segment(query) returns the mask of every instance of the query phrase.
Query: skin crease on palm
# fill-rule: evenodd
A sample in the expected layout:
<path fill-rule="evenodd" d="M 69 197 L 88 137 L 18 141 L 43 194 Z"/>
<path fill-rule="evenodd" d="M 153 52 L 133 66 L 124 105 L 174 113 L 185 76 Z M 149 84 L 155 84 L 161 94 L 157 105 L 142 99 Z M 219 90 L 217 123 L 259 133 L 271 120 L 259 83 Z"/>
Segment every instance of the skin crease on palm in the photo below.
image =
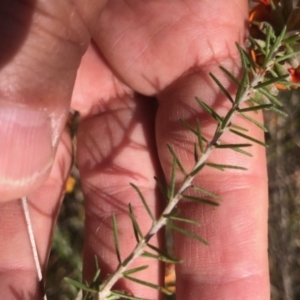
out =
<path fill-rule="evenodd" d="M 130 202 L 144 232 L 149 228 L 150 220 L 134 190 L 129 185 L 130 181 L 139 186 L 153 210 L 158 214 L 162 207 L 163 201 L 157 192 L 153 176 L 170 178 L 171 158 L 165 145 L 171 143 L 186 169 L 193 167 L 193 137 L 179 122 L 180 117 L 193 123 L 196 117 L 202 122 L 204 136 L 211 136 L 215 124 L 201 110 L 194 100 L 196 95 L 224 115 L 228 104 L 207 74 L 213 71 L 232 94 L 235 90 L 218 70 L 220 63 L 236 74 L 240 71 L 235 42 L 242 43 L 246 35 L 248 4 L 246 0 L 153 0 L 103 1 L 95 0 L 43 1 L 6 1 L 0 3 L 1 22 L 7 47 L 1 52 L 0 61 L 0 124 L 5 130 L 0 131 L 1 146 L 0 171 L 0 198 L 1 202 L 0 237 L 0 299 L 41 299 L 25 224 L 18 196 L 28 195 L 31 216 L 44 273 L 51 243 L 51 237 L 71 162 L 71 144 L 67 133 L 62 131 L 70 105 L 81 112 L 82 120 L 78 131 L 77 158 L 85 200 L 86 213 L 83 275 L 89 280 L 93 275 L 93 257 L 97 254 L 103 272 L 112 272 L 117 264 L 112 238 L 111 215 L 116 214 L 119 229 L 121 254 L 124 259 L 130 252 L 135 241 L 126 208 Z M 197 177 L 195 183 L 222 196 L 222 205 L 215 209 L 205 206 L 183 203 L 179 205 L 181 215 L 200 221 L 201 227 L 186 227 L 209 241 L 210 247 L 180 235 L 174 235 L 175 253 L 185 261 L 177 267 L 177 299 L 269 300 L 269 286 L 267 252 L 267 182 L 265 153 L 262 147 L 254 145 L 251 149 L 252 159 L 228 150 L 215 151 L 210 161 L 246 166 L 247 172 L 234 170 L 223 172 L 207 168 Z M 163 277 L 162 268 L 153 261 L 142 259 L 131 266 L 150 264 L 149 268 L 138 276 L 142 279 L 160 283 Z M 126 282 L 120 282 L 118 287 L 141 297 L 159 299 L 158 293 L 154 290 Z M 256 128 L 237 118 L 235 123 L 247 126 L 251 135 L 262 140 L 264 135 Z M 245 142 L 226 133 L 223 141 Z M 161 237 L 154 238 L 152 244 L 159 244 Z M 13 35 L 17 43 L 10 42 Z M 178 184 L 181 178 L 178 172 Z"/>

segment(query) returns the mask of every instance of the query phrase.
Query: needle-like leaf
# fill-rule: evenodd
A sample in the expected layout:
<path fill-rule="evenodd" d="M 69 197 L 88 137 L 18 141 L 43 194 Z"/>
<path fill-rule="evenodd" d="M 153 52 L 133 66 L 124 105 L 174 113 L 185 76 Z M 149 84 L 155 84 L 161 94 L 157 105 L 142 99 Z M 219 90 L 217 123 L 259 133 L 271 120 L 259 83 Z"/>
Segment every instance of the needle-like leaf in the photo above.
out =
<path fill-rule="evenodd" d="M 218 144 L 214 146 L 217 148 L 222 149 L 226 149 L 230 148 L 228 149 L 237 148 L 250 147 L 253 145 L 249 143 L 242 143 L 240 144 Z"/>
<path fill-rule="evenodd" d="M 197 163 L 199 159 L 198 148 L 196 142 L 194 145 L 194 159 L 195 163 Z"/>
<path fill-rule="evenodd" d="M 181 233 L 189 237 L 197 240 L 206 245 L 210 245 L 209 244 L 206 240 L 192 232 L 177 226 L 173 224 L 168 224 L 167 226 L 172 229 Z"/>
<path fill-rule="evenodd" d="M 150 208 L 147 203 L 141 191 L 140 190 L 135 184 L 131 183 L 130 184 L 137 192 L 148 214 L 152 220 L 153 221 L 155 221 L 155 219 Z"/>
<path fill-rule="evenodd" d="M 231 165 L 220 164 L 212 163 L 207 162 L 206 165 L 207 166 L 222 170 L 223 171 L 225 169 L 234 169 L 243 170 L 247 170 L 247 168 L 239 166 Z"/>
<path fill-rule="evenodd" d="M 235 103 L 238 105 L 239 105 L 242 99 L 241 97 L 243 93 L 245 90 L 245 85 L 248 80 L 248 73 L 245 71 L 244 70 L 243 76 L 239 85 L 238 88 L 235 99 Z"/>
<path fill-rule="evenodd" d="M 285 25 L 280 34 L 274 43 L 271 47 L 269 52 L 265 55 L 267 55 L 264 62 L 263 67 L 266 67 L 273 58 L 273 56 L 276 51 L 279 47 L 280 46 L 286 32 L 286 27 Z"/>
<path fill-rule="evenodd" d="M 115 300 L 120 299 L 137 300 L 151 300 L 149 299 L 143 298 L 132 296 L 124 292 L 116 291 L 113 290 L 112 289 L 110 297 L 104 300 Z"/>
<path fill-rule="evenodd" d="M 157 255 L 149 252 L 148 251 L 144 251 L 142 255 L 144 257 L 146 257 L 156 259 L 163 262 L 168 263 L 180 263 L 183 261 L 178 259 L 172 258 L 170 258 L 170 256 Z"/>
<path fill-rule="evenodd" d="M 98 292 L 98 291 L 92 288 L 91 288 L 84 284 L 70 278 L 65 278 L 65 281 L 81 290 L 88 292 L 94 293 Z"/>
<path fill-rule="evenodd" d="M 265 88 L 261 88 L 260 90 L 259 88 L 259 93 L 260 93 L 269 99 L 271 102 L 280 107 L 282 107 L 282 103 L 273 95 L 266 89 Z"/>
<path fill-rule="evenodd" d="M 243 68 L 244 70 L 244 72 L 245 74 L 247 69 L 248 71 L 248 68 L 252 65 L 251 60 L 251 59 L 248 54 L 249 53 L 246 53 L 244 49 L 237 43 L 236 42 L 236 47 L 237 47 L 240 54 L 241 59 Z"/>
<path fill-rule="evenodd" d="M 201 128 L 199 120 L 197 119 L 196 123 L 197 125 L 196 129 L 197 133 L 198 143 L 201 153 L 205 152 L 204 151 L 203 142 L 203 138 L 201 132 Z"/>
<path fill-rule="evenodd" d="M 238 148 L 229 148 L 232 150 L 242 154 L 246 155 L 250 157 L 252 157 L 254 156 L 250 153 L 242 149 Z"/>
<path fill-rule="evenodd" d="M 188 200 L 190 200 L 194 202 L 202 203 L 214 206 L 219 206 L 220 204 L 211 200 L 205 199 L 200 197 L 187 195 L 183 195 L 184 198 Z"/>
<path fill-rule="evenodd" d="M 216 77 L 217 76 L 215 76 L 211 73 L 209 74 L 218 86 L 220 89 L 228 99 L 231 103 L 234 103 L 234 101 L 232 97 L 227 90 Z"/>
<path fill-rule="evenodd" d="M 120 265 L 122 263 L 121 258 L 119 244 L 118 232 L 116 219 L 115 216 L 115 215 L 112 216 L 113 224 L 113 229 L 114 239 L 115 249 L 117 257 L 117 258 Z"/>
<path fill-rule="evenodd" d="M 173 161 L 172 166 L 171 177 L 170 186 L 168 192 L 168 197 L 170 200 L 173 199 L 175 191 L 176 177 L 176 168 L 177 162 L 176 164 L 176 159 L 173 155 Z"/>
<path fill-rule="evenodd" d="M 217 114 L 216 111 L 215 111 L 209 106 L 204 102 L 197 97 L 196 96 L 196 100 L 202 108 L 214 118 L 219 124 L 222 123 L 222 117 Z"/>
<path fill-rule="evenodd" d="M 225 68 L 222 66 L 220 66 L 220 68 L 229 78 L 230 79 L 236 84 L 239 85 L 239 80 L 234 76 L 229 72 L 231 71 L 229 71 Z"/>
<path fill-rule="evenodd" d="M 139 242 L 140 238 L 143 238 L 143 235 L 141 231 L 137 221 L 134 215 L 134 213 L 131 205 L 129 202 L 129 215 L 131 219 L 134 231 L 135 237 L 137 242 Z"/>
<path fill-rule="evenodd" d="M 132 281 L 145 286 L 158 290 L 162 292 L 167 295 L 171 295 L 172 293 L 170 291 L 163 287 L 153 283 L 149 282 L 136 278 L 130 276 L 124 275 L 125 278 Z"/>
<path fill-rule="evenodd" d="M 166 215 L 164 215 L 164 217 L 169 219 L 173 221 L 177 221 L 182 222 L 193 224 L 199 226 L 200 224 L 200 223 L 194 220 L 190 219 L 177 216 L 170 214 Z"/>
<path fill-rule="evenodd" d="M 164 198 L 167 202 L 169 201 L 168 194 L 161 181 L 155 176 L 154 179 L 155 180 L 160 191 Z"/>
<path fill-rule="evenodd" d="M 268 109 L 272 107 L 272 104 L 264 104 L 260 105 L 257 105 L 241 109 L 238 109 L 238 112 L 244 112 L 242 113 L 246 112 L 253 111 L 258 111 L 264 109 Z"/>
<path fill-rule="evenodd" d="M 203 163 L 201 164 L 193 170 L 190 174 L 190 176 L 194 176 L 206 165 Z"/>
<path fill-rule="evenodd" d="M 171 146 L 167 144 L 167 146 L 172 156 L 175 158 L 176 162 L 177 165 L 183 174 L 186 175 L 186 173 L 183 167 L 180 162 L 180 161 L 177 156 L 175 152 Z"/>
<path fill-rule="evenodd" d="M 127 270 L 122 273 L 125 275 L 130 275 L 144 270 L 148 268 L 150 266 L 146 265 L 145 265 L 132 269 Z"/>
<path fill-rule="evenodd" d="M 259 83 L 252 88 L 257 89 L 259 89 L 263 87 L 269 86 L 275 83 L 279 83 L 278 82 L 283 80 L 287 78 L 289 75 L 290 74 L 286 74 L 284 75 L 283 75 L 270 79 L 266 81 L 264 81 L 260 83 Z"/>
<path fill-rule="evenodd" d="M 240 112 L 239 111 L 240 115 L 241 115 L 252 123 L 254 124 L 265 132 L 268 132 L 268 129 L 261 123 L 254 119 L 248 115 L 244 113 Z"/>
<path fill-rule="evenodd" d="M 172 256 L 167 253 L 161 249 L 152 245 L 149 243 L 147 243 L 147 246 L 151 249 L 158 253 L 158 255 L 163 257 L 170 261 L 171 262 L 175 263 L 179 263 L 183 261 L 182 260 Z"/>
<path fill-rule="evenodd" d="M 230 133 L 231 132 L 246 139 L 251 140 L 251 141 L 256 143 L 265 147 L 267 146 L 266 144 L 256 139 L 251 137 L 251 136 L 246 135 L 240 132 L 233 129 L 230 129 Z"/>
<path fill-rule="evenodd" d="M 195 190 L 202 193 L 203 194 L 207 195 L 215 199 L 220 200 L 221 200 L 221 197 L 218 195 L 214 193 L 203 188 L 201 188 L 197 186 L 192 185 L 191 187 Z"/>

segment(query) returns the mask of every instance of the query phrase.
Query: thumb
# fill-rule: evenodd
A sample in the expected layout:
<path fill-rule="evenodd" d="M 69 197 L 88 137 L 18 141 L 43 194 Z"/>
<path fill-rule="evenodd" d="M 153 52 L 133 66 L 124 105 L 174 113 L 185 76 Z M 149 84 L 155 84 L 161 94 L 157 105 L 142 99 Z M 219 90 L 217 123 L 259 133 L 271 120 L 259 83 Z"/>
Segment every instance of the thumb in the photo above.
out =
<path fill-rule="evenodd" d="M 64 125 L 69 108 L 72 90 L 80 60 L 88 45 L 90 37 L 82 19 L 73 4 L 67 1 L 51 3 L 53 1 L 34 1 L 2 0 L 0 4 L 0 35 L 1 39 L 0 48 L 0 177 L 0 202 L 15 199 L 32 192 L 43 183 L 49 174 L 56 150 Z"/>

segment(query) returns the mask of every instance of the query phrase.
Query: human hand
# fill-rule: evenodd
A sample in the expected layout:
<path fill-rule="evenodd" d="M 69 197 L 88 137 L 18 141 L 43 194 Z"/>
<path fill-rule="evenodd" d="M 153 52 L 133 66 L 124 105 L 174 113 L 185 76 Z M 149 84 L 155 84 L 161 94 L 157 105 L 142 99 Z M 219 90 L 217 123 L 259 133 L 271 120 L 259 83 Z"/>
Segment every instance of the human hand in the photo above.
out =
<path fill-rule="evenodd" d="M 203 124 L 203 134 L 210 135 L 213 129 L 212 121 L 202 114 L 193 97 L 197 96 L 223 112 L 227 105 L 224 98 L 209 78 L 208 73 L 213 71 L 232 92 L 234 90 L 218 70 L 220 63 L 238 74 L 238 56 L 234 42 L 243 42 L 248 11 L 247 1 L 194 1 L 66 1 L 60 2 L 44 1 L 26 2 L 6 0 L 0 3 L 1 18 L 0 93 L 0 138 L 1 142 L 0 175 L 1 222 L 0 233 L 2 244 L 0 251 L 0 299 L 40 299 L 40 295 L 25 223 L 18 198 L 27 194 L 41 261 L 45 271 L 53 229 L 71 162 L 71 145 L 69 137 L 63 130 L 70 105 L 81 112 L 82 120 L 78 132 L 77 159 L 85 201 L 86 215 L 83 276 L 88 280 L 93 276 L 94 254 L 99 257 L 100 266 L 104 273 L 113 271 L 117 264 L 113 243 L 111 215 L 116 213 L 119 229 L 122 258 L 131 252 L 135 242 L 126 206 L 131 203 L 143 230 L 147 230 L 151 223 L 130 183 L 138 185 L 157 214 L 161 209 L 161 200 L 157 193 L 153 176 L 170 178 L 171 158 L 165 145 L 171 144 L 187 169 L 194 161 L 191 135 L 179 122 L 180 117 L 191 121 L 198 116 Z M 192 230 L 209 241 L 210 246 L 206 247 L 181 235 L 175 235 L 175 254 L 185 261 L 176 268 L 178 299 L 269 299 L 267 251 L 267 184 L 265 154 L 261 146 L 254 145 L 251 150 L 253 159 L 225 150 L 213 156 L 214 161 L 233 164 L 242 164 L 249 169 L 245 172 L 233 170 L 222 173 L 215 170 L 204 169 L 196 180 L 200 185 L 220 195 L 224 201 L 217 210 L 188 203 L 180 205 L 181 214 L 200 222 L 201 226 Z M 162 279 L 160 265 L 142 258 L 138 263 L 151 265 L 140 277 L 157 283 Z M 144 298 L 159 299 L 157 291 L 125 282 L 121 287 Z M 264 137 L 256 127 L 246 124 L 252 136 L 259 139 Z M 159 238 L 154 237 L 152 243 L 159 243 Z"/>

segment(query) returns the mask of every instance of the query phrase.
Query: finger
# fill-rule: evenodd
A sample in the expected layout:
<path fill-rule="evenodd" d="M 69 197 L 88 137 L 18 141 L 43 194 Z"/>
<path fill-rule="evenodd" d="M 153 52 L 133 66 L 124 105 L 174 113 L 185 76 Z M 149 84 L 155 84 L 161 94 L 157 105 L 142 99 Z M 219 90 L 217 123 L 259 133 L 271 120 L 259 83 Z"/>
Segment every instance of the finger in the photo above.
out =
<path fill-rule="evenodd" d="M 186 201 L 180 204 L 178 208 L 183 217 L 192 219 L 200 223 L 200 227 L 177 224 L 199 235 L 209 242 L 209 246 L 202 245 L 200 242 L 179 234 L 175 234 L 175 253 L 185 261 L 177 267 L 177 293 L 178 299 L 262 299 L 267 300 L 269 296 L 267 248 L 267 180 L 265 154 L 264 147 L 254 144 L 250 150 L 253 157 L 246 156 L 228 149 L 215 150 L 208 158 L 208 162 L 246 167 L 247 171 L 235 170 L 228 170 L 224 172 L 204 166 L 194 181 L 195 185 L 208 190 L 220 196 L 222 200 L 220 207 L 215 208 Z M 194 152 L 195 135 L 178 122 L 179 117 L 196 126 L 195 121 L 197 117 L 201 123 L 203 136 L 210 140 L 213 136 L 217 124 L 194 100 L 196 96 L 203 100 L 223 117 L 230 106 L 230 102 L 224 96 L 208 76 L 208 72 L 214 73 L 232 94 L 233 88 L 216 67 L 208 66 L 200 71 L 182 78 L 173 84 L 170 88 L 160 95 L 160 103 L 157 119 L 157 134 L 158 144 L 171 144 L 187 171 L 194 166 Z M 263 132 L 255 126 L 240 117 L 234 119 L 233 123 L 248 128 L 247 134 L 258 140 L 263 140 Z M 171 165 L 171 159 L 170 155 L 165 147 L 160 147 L 159 154 L 166 176 L 170 179 Z M 228 132 L 221 139 L 221 143 L 243 143 L 248 142 Z M 233 62 L 228 60 L 221 63 L 235 74 Z M 178 172 L 177 178 L 178 189 L 183 179 L 183 175 Z M 254 114 L 253 117 L 262 122 L 261 114 Z"/>
<path fill-rule="evenodd" d="M 75 7 L 72 1 L 57 3 L 42 1 L 5 1 L 0 4 L 1 21 L 0 32 L 1 37 L 0 74 L 0 135 L 1 145 L 0 168 L 0 201 L 11 200 L 30 193 L 35 190 L 48 177 L 59 139 L 63 130 L 69 106 L 76 73 L 81 57 L 86 49 L 90 38 L 86 25 L 82 19 L 80 6 Z M 95 11 L 104 3 L 98 1 Z"/>
<path fill-rule="evenodd" d="M 96 33 L 93 37 L 105 58 L 121 79 L 136 91 L 145 95 L 153 95 L 161 91 L 185 73 L 191 72 L 200 66 L 235 53 L 235 43 L 244 39 L 244 26 L 248 15 L 247 6 L 248 1 L 233 1 L 229 0 L 215 1 L 206 0 L 146 1 L 132 0 L 128 1 L 108 1 L 99 20 Z M 111 22 L 112 18 L 116 22 Z"/>
<path fill-rule="evenodd" d="M 1 224 L 0 237 L 1 241 L 0 254 L 0 299 L 26 299 L 37 300 L 41 299 L 43 294 L 42 285 L 38 279 L 28 234 L 27 225 L 25 222 L 23 208 L 19 200 L 0 203 L 1 217 Z M 71 150 L 69 136 L 65 133 L 62 138 L 62 142 L 59 145 L 53 167 L 47 180 L 42 187 L 27 197 L 28 201 L 29 211 L 32 222 L 33 231 L 35 236 L 40 263 L 44 274 L 50 248 L 53 229 L 63 195 L 64 188 L 71 163 Z"/>
<path fill-rule="evenodd" d="M 102 277 L 113 272 L 119 264 L 115 250 L 112 218 L 114 214 L 117 221 L 121 260 L 124 261 L 133 250 L 137 242 L 136 241 L 131 220 L 129 216 L 129 207 L 130 203 L 143 234 L 150 228 L 152 221 L 135 190 L 129 185 L 132 183 L 139 187 L 146 199 L 152 212 L 156 215 L 158 208 L 156 201 L 156 192 L 153 176 L 159 172 L 155 152 L 154 125 L 155 102 L 151 99 L 142 99 L 134 94 L 117 80 L 100 59 L 94 48 L 89 50 L 83 59 L 78 78 L 81 85 L 74 88 L 81 95 L 80 99 L 85 101 L 84 95 L 94 103 L 81 123 L 78 133 L 78 146 L 77 159 L 81 177 L 81 183 L 85 196 L 86 217 L 85 228 L 84 255 L 84 278 L 90 282 L 95 273 L 95 255 L 99 262 Z M 149 265 L 148 269 L 135 275 L 140 279 L 157 284 L 161 281 L 160 270 L 158 264 L 146 258 L 142 258 L 130 265 L 129 269 L 139 266 Z M 158 291 L 128 281 L 120 281 L 117 287 L 132 294 L 141 296 L 145 295 L 149 298 L 158 299 Z M 89 93 L 85 93 L 85 84 L 90 84 L 86 78 L 94 78 L 99 78 L 99 85 L 93 86 Z M 156 246 L 160 240 L 156 236 L 151 243 Z M 78 100 L 75 92 L 74 97 Z"/>

